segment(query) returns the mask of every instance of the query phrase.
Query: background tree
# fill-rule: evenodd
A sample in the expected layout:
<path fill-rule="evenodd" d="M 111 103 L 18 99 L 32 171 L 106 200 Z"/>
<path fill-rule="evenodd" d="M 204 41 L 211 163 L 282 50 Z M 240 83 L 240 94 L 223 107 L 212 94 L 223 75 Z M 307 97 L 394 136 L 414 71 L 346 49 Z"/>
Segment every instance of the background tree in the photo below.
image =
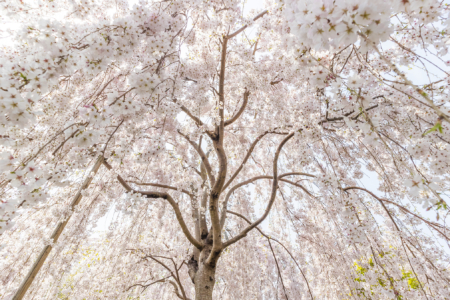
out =
<path fill-rule="evenodd" d="M 449 299 L 447 208 L 449 161 L 448 45 L 448 10 L 445 2 L 431 1 L 266 1 L 264 11 L 246 11 L 242 1 L 141 1 L 131 6 L 125 1 L 3 1 L 3 22 L 12 25 L 10 44 L 2 48 L 0 85 L 1 175 L 1 298 L 16 300 L 21 289 L 26 299 L 302 299 Z M 23 290 L 25 279 L 29 270 L 36 270 L 34 282 Z"/>

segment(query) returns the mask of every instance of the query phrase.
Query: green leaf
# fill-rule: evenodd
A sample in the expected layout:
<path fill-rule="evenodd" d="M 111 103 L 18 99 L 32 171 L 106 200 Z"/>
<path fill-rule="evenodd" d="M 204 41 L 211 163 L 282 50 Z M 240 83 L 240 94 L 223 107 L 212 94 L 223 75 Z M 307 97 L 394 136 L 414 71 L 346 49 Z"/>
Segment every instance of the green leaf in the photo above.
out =
<path fill-rule="evenodd" d="M 28 81 L 27 77 L 24 75 L 22 75 L 24 74 L 20 72 L 19 75 L 20 73 L 20 77 L 21 77 L 25 80 L 23 81 Z"/>
<path fill-rule="evenodd" d="M 426 135 L 437 130 L 442 134 L 443 132 L 442 125 L 441 127 L 441 123 L 439 120 L 433 127 L 423 134 L 424 137 Z"/>
<path fill-rule="evenodd" d="M 420 286 L 420 284 L 418 280 L 414 277 L 413 278 L 409 278 L 408 281 L 408 285 L 413 289 L 418 289 Z"/>

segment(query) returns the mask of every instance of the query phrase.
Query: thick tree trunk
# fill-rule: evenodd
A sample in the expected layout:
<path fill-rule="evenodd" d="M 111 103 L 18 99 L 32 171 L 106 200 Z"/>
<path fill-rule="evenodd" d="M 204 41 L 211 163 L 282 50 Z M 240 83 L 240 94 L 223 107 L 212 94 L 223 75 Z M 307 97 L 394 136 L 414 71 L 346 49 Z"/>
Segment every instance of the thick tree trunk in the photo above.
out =
<path fill-rule="evenodd" d="M 212 300 L 212 296 L 215 283 L 215 269 L 207 265 L 200 263 L 199 268 L 196 274 L 195 279 L 195 290 L 196 294 L 195 299 L 198 300 Z"/>
<path fill-rule="evenodd" d="M 200 253 L 198 264 L 198 268 L 195 274 L 195 300 L 213 300 L 212 296 L 215 284 L 215 277 L 216 267 L 217 261 L 215 261 L 213 266 L 209 265 L 205 263 L 208 257 L 211 252 L 212 245 L 208 244 Z"/>

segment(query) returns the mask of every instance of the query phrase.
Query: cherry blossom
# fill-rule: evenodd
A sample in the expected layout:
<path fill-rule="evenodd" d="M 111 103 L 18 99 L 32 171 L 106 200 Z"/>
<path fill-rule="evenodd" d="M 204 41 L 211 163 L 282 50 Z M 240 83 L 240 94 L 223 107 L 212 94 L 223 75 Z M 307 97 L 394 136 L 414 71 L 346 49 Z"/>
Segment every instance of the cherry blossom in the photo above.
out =
<path fill-rule="evenodd" d="M 246 1 L 63 0 L 59 1 L 0 0 L 1 36 L 9 38 L 0 51 L 0 298 L 8 299 L 447 299 L 450 292 L 448 214 L 450 119 L 448 50 L 450 21 L 448 3 L 435 0 L 384 1 L 266 0 L 262 10 L 248 9 Z"/>

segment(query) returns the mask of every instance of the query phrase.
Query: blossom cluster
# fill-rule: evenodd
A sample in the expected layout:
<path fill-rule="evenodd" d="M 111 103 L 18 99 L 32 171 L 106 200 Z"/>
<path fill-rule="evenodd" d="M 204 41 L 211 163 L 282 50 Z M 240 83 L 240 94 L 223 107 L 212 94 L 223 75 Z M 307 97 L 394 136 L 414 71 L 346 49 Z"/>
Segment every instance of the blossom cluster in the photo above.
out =
<path fill-rule="evenodd" d="M 371 1 L 347 0 L 342 1 L 320 0 L 316 1 L 298 0 L 283 0 L 281 5 L 291 32 L 302 46 L 320 50 L 332 47 L 336 49 L 342 48 L 359 40 L 364 44 L 369 41 L 376 44 L 387 41 L 398 24 L 392 16 L 404 18 L 412 22 L 418 20 L 422 25 L 437 21 L 443 12 L 441 8 L 442 3 L 437 0 L 385 1 L 380 1 L 375 4 Z"/>
<path fill-rule="evenodd" d="M 0 47 L 0 246 L 0 296 L 11 299 L 44 246 L 53 248 L 28 291 L 34 298 L 107 299 L 195 299 L 200 283 L 190 275 L 210 249 L 191 242 L 207 243 L 209 230 L 216 226 L 222 246 L 237 236 L 252 222 L 266 215 L 265 220 L 236 243 L 222 250 L 215 268 L 213 299 L 342 299 L 343 295 L 364 299 L 446 299 L 450 293 L 448 282 L 448 195 L 450 175 L 450 71 L 448 67 L 448 8 L 444 2 L 430 0 L 388 1 L 267 0 L 263 11 L 248 11 L 246 1 L 232 0 L 215 1 L 187 0 L 156 1 L 92 0 L 35 1 L 31 0 L 0 0 L 0 20 L 15 26 L 3 32 L 12 42 Z M 68 221 L 58 240 L 50 238 L 59 222 Z"/>

